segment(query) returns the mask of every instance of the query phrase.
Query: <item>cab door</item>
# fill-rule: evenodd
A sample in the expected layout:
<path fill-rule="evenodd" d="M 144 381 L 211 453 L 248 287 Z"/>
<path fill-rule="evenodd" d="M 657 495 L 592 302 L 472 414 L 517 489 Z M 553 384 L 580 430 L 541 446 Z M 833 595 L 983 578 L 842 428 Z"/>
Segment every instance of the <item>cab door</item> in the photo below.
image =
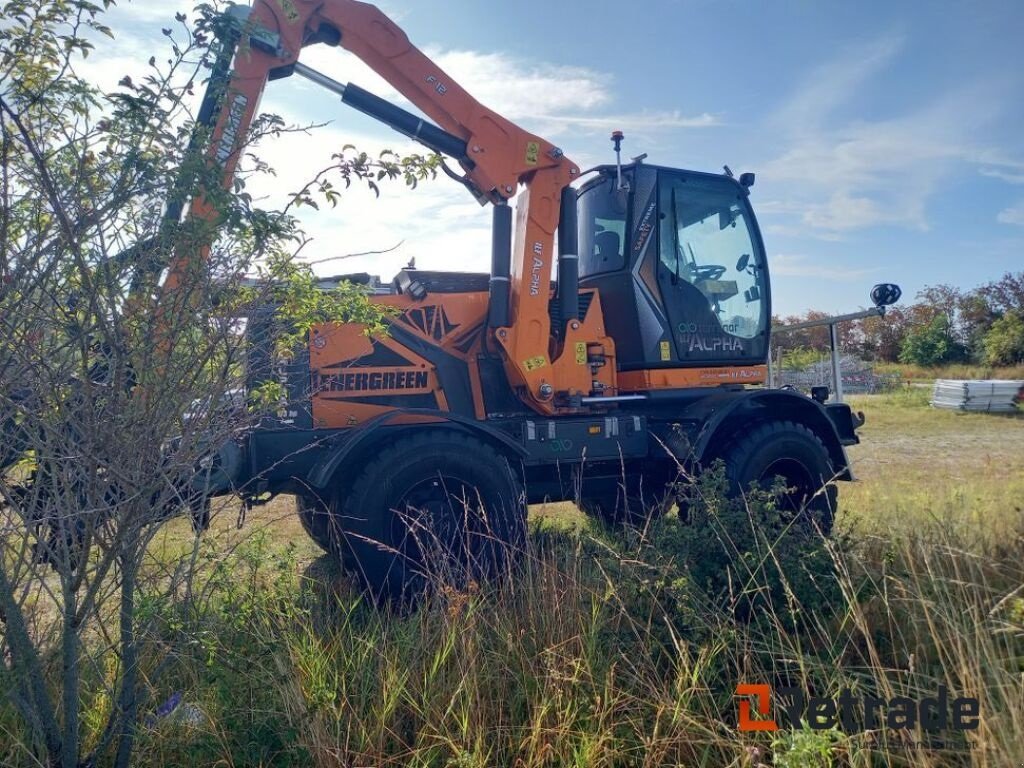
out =
<path fill-rule="evenodd" d="M 760 237 L 747 198 L 747 190 L 728 177 L 681 172 L 661 171 L 658 184 L 658 248 L 646 257 L 656 261 L 657 281 L 669 327 L 670 342 L 668 359 L 659 364 L 674 367 L 757 364 L 765 361 L 767 352 L 769 308 L 767 273 Z"/>

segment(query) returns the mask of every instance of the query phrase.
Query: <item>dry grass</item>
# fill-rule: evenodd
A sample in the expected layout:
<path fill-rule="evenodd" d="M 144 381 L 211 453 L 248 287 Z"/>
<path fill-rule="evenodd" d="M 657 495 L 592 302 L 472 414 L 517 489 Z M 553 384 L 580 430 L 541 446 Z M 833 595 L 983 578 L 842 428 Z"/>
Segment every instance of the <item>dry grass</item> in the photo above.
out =
<path fill-rule="evenodd" d="M 146 732 L 139 764 L 180 765 L 662 766 L 1014 766 L 1024 759 L 1024 418 L 938 412 L 926 406 L 926 391 L 854 399 L 868 417 L 861 445 L 852 450 L 860 482 L 843 486 L 839 533 L 832 544 L 809 555 L 752 536 L 742 545 L 742 526 L 709 494 L 709 525 L 699 532 L 670 519 L 644 537 L 613 536 L 590 525 L 570 504 L 537 506 L 528 566 L 494 590 L 446 593 L 413 613 L 382 612 L 364 604 L 347 579 L 307 541 L 286 498 L 256 511 L 239 531 L 235 509 L 223 509 L 202 548 L 204 599 L 184 623 L 173 606 L 153 605 L 152 657 L 173 656 L 170 672 L 152 681 L 155 701 L 182 690 L 189 716 L 171 716 Z M 771 735 L 736 732 L 736 683 L 786 681 L 833 697 L 844 686 L 883 696 L 934 694 L 938 685 L 981 699 L 980 730 L 927 748 L 906 745 L 923 734 L 883 730 L 867 734 L 804 730 Z M 191 547 L 185 524 L 174 523 L 153 549 L 154 564 L 170 562 Z M 27 762 L 19 749 L 1 747 L 10 721 L 0 709 L 0 762 Z M 739 620 L 729 607 L 756 603 L 755 616 Z M 729 566 L 729 583 L 707 575 Z"/>
<path fill-rule="evenodd" d="M 954 364 L 937 367 L 925 367 L 916 365 L 897 363 L 880 363 L 874 365 L 877 373 L 897 373 L 907 380 L 918 381 L 930 381 L 936 379 L 989 379 L 1024 380 L 1024 365 L 1020 365 L 1005 367 L 999 367 L 971 364 Z"/>

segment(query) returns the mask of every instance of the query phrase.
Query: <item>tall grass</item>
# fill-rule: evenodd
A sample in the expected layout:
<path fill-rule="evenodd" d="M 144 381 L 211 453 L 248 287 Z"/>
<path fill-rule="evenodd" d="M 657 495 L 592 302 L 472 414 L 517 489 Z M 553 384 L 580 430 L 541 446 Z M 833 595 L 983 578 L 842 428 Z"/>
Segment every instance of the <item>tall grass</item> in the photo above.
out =
<path fill-rule="evenodd" d="M 845 508 L 833 538 L 778 536 L 763 524 L 771 505 L 727 503 L 714 476 L 700 480 L 687 525 L 672 515 L 640 532 L 615 533 L 589 525 L 569 530 L 546 524 L 534 528 L 520 565 L 493 585 L 438 590 L 416 609 L 381 608 L 367 603 L 327 556 L 308 562 L 296 545 L 282 543 L 283 527 L 250 535 L 231 549 L 215 536 L 202 543 L 191 608 L 158 593 L 143 598 L 150 697 L 137 764 L 202 766 L 737 766 L 1015 766 L 1024 764 L 1024 512 L 1018 420 L 935 412 L 920 392 L 862 400 L 856 406 L 870 409 L 860 470 L 872 480 L 844 488 Z M 981 713 L 979 730 L 936 737 L 911 729 L 789 730 L 773 733 L 739 733 L 735 692 L 737 683 L 795 684 L 812 694 L 835 697 L 843 687 L 882 698 L 934 696 L 943 684 L 953 696 L 977 696 Z M 34 765 L 6 699 L 0 698 L 0 765 Z M 98 637 L 91 649 L 97 683 L 119 671 Z M 110 702 L 97 694 L 83 706 L 86 729 L 98 727 Z M 152 551 L 154 570 L 182 553 L 174 537 Z M 984 458 L 966 460 L 963 443 L 986 446 Z M 176 693 L 182 701 L 172 712 L 157 710 Z"/>
<path fill-rule="evenodd" d="M 296 577 L 295 548 L 274 547 L 266 536 L 254 536 L 226 558 L 210 553 L 198 608 L 184 619 L 170 604 L 149 643 L 153 657 L 174 650 L 171 671 L 153 680 L 155 703 L 180 690 L 185 706 L 150 723 L 141 745 L 140 765 L 469 766 L 728 766 L 1019 765 L 1024 757 L 1024 524 L 998 540 L 965 537 L 963 529 L 925 523 L 895 537 L 846 532 L 831 540 L 782 541 L 759 533 L 748 510 L 731 508 L 708 492 L 700 528 L 669 517 L 641 533 L 534 531 L 523 564 L 493 586 L 437 592 L 414 611 L 370 606 L 323 557 Z M 933 696 L 939 685 L 981 699 L 981 726 L 971 734 L 946 733 L 946 743 L 920 746 L 921 733 L 886 730 L 863 734 L 805 729 L 768 735 L 737 732 L 735 686 L 740 683 L 798 684 L 812 694 L 835 696 L 844 687 L 886 698 Z M 15 746 L 0 751 L 4 764 L 29 764 Z"/>

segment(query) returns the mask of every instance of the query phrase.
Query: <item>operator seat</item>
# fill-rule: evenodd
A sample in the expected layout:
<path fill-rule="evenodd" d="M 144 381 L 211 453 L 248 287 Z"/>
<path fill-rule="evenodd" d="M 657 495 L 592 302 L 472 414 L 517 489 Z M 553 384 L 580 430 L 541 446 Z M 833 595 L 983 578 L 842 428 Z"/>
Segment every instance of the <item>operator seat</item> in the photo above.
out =
<path fill-rule="evenodd" d="M 597 252 L 597 263 L 605 268 L 612 269 L 620 268 L 622 259 L 621 250 L 621 239 L 617 232 L 609 230 L 598 232 L 594 241 Z"/>

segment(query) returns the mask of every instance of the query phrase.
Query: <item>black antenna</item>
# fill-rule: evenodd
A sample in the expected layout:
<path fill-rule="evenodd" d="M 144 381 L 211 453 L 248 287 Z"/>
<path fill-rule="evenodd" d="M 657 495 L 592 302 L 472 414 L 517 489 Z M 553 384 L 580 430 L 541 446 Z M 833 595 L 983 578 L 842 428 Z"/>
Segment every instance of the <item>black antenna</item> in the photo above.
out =
<path fill-rule="evenodd" d="M 622 131 L 613 131 L 611 139 L 614 144 L 614 149 L 616 156 L 617 178 L 617 191 L 622 191 L 628 187 L 623 181 L 622 175 L 621 152 L 621 144 L 624 139 L 624 135 Z"/>

